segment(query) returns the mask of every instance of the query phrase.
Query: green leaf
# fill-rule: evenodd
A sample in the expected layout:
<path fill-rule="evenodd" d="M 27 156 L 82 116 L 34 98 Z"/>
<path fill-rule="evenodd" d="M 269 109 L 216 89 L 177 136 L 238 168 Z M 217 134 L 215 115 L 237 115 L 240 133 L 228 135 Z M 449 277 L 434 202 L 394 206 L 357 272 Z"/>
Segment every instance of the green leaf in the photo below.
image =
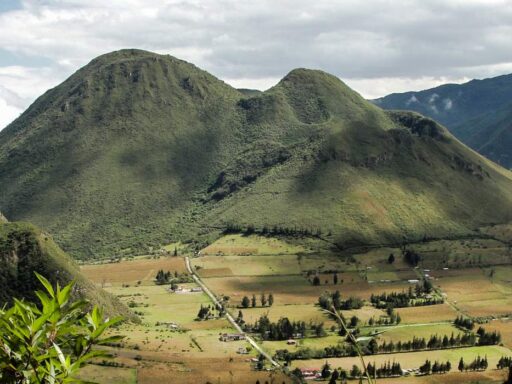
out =
<path fill-rule="evenodd" d="M 36 276 L 41 283 L 45 288 L 50 295 L 51 297 L 55 297 L 55 293 L 53 288 L 50 282 L 44 277 L 36 272 L 34 272 Z"/>

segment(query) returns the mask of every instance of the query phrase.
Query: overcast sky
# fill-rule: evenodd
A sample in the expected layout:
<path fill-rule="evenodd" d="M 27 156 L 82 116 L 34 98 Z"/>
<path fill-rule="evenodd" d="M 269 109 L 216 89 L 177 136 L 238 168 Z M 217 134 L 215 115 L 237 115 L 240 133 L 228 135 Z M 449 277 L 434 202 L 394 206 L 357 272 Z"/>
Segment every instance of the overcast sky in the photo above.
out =
<path fill-rule="evenodd" d="M 293 68 L 304 67 L 321 69 L 338 76 L 365 97 L 374 98 L 393 92 L 424 89 L 447 82 L 463 82 L 473 78 L 483 78 L 512 72 L 512 0 L 393 0 L 283 1 L 205 0 L 201 1 L 127 0 L 0 0 L 0 129 L 19 115 L 40 94 L 59 83 L 97 55 L 122 48 L 139 48 L 169 54 L 194 63 L 236 87 L 267 89 Z"/>

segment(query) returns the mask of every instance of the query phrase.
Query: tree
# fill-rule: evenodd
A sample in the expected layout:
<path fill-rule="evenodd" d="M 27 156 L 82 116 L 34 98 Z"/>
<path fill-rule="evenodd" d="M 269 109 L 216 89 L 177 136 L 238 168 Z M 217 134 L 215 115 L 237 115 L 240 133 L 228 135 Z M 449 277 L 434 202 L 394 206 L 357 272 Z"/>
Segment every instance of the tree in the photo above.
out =
<path fill-rule="evenodd" d="M 350 376 L 354 378 L 360 377 L 362 373 L 360 369 L 357 365 L 353 365 L 353 366 L 350 372 Z"/>
<path fill-rule="evenodd" d="M 244 308 L 248 308 L 250 304 L 250 301 L 248 297 L 246 296 L 244 296 L 241 302 L 242 307 Z"/>
<path fill-rule="evenodd" d="M 388 262 L 389 264 L 393 264 L 395 261 L 395 257 L 393 253 L 391 253 L 388 258 Z"/>
<path fill-rule="evenodd" d="M 510 366 L 509 367 L 509 372 L 507 380 L 506 379 L 505 384 L 512 384 L 512 365 Z"/>
<path fill-rule="evenodd" d="M 265 307 L 267 303 L 267 299 L 264 293 L 262 293 L 260 299 L 260 300 L 262 307 Z"/>
<path fill-rule="evenodd" d="M 322 368 L 321 374 L 322 378 L 326 379 L 327 378 L 331 375 L 330 364 L 329 366 L 328 362 L 325 362 Z"/>
<path fill-rule="evenodd" d="M 256 298 L 257 297 L 253 294 L 251 301 L 251 304 L 253 308 L 256 307 L 257 303 Z"/>
<path fill-rule="evenodd" d="M 102 345 L 123 340 L 122 336 L 102 337 L 105 331 L 122 320 L 121 318 L 105 319 L 101 310 L 95 305 L 89 313 L 86 309 L 89 304 L 85 301 L 73 301 L 71 297 L 74 286 L 73 282 L 62 288 L 57 284 L 55 289 L 43 276 L 35 274 L 47 292 L 37 291 L 39 305 L 15 299 L 13 306 L 7 309 L 0 309 L 0 382 L 5 383 L 22 384 L 31 383 L 67 383 L 76 371 L 93 358 L 104 357 L 108 355 L 102 350 L 92 350 L 92 345 Z"/>
<path fill-rule="evenodd" d="M 461 356 L 461 358 L 458 365 L 458 370 L 461 372 L 463 372 L 465 368 L 465 364 L 463 359 Z"/>
<path fill-rule="evenodd" d="M 237 319 L 236 320 L 237 323 L 239 324 L 243 324 L 244 322 L 243 318 L 243 314 L 241 310 L 239 310 Z"/>
<path fill-rule="evenodd" d="M 268 297 L 268 305 L 271 307 L 272 306 L 274 301 L 274 298 L 271 292 Z"/>

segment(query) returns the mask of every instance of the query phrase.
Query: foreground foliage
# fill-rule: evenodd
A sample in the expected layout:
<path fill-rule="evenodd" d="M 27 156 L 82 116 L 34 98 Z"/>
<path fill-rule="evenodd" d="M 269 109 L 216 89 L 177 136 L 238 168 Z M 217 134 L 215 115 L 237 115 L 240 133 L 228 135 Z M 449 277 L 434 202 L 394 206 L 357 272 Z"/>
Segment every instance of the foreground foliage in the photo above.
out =
<path fill-rule="evenodd" d="M 86 309 L 89 304 L 85 301 L 73 301 L 74 282 L 61 288 L 57 283 L 56 289 L 43 277 L 37 274 L 38 279 L 46 290 L 35 292 L 39 300 L 39 305 L 15 299 L 13 306 L 0 311 L 0 383 L 26 384 L 31 383 L 60 383 L 81 382 L 71 376 L 87 362 L 96 357 L 105 356 L 105 352 L 93 348 L 94 345 L 103 345 L 121 340 L 123 336 L 113 336 L 103 337 L 106 330 L 121 321 L 120 317 L 104 320 L 102 311 L 96 306 L 88 313 Z"/>

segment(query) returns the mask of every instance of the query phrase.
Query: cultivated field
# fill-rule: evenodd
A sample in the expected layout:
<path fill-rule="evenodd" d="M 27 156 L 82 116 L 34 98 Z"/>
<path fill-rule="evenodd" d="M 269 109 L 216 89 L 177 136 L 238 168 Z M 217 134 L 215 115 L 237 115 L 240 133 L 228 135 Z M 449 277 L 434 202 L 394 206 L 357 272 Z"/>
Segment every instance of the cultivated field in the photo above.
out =
<path fill-rule="evenodd" d="M 366 346 L 373 337 L 378 344 L 406 342 L 419 338 L 462 336 L 467 330 L 454 326 L 453 321 L 458 316 L 468 316 L 482 322 L 487 331 L 500 331 L 503 345 L 497 345 L 427 350 L 403 353 L 379 353 L 364 358 L 379 365 L 388 361 L 399 361 L 403 369 L 416 369 L 427 360 L 450 361 L 454 369 L 448 374 L 378 380 L 384 382 L 428 384 L 465 382 L 496 383 L 503 379 L 505 372 L 494 369 L 499 358 L 512 355 L 512 325 L 503 316 L 512 312 L 512 268 L 505 263 L 508 255 L 501 242 L 495 239 L 439 240 L 409 245 L 407 249 L 413 249 L 422 256 L 416 269 L 405 261 L 402 248 L 375 248 L 355 254 L 336 254 L 322 249 L 317 252 L 311 246 L 269 237 L 229 235 L 219 239 L 190 260 L 196 273 L 216 296 L 225 300 L 226 309 L 236 318 L 240 311 L 245 324 L 254 325 L 263 315 L 275 323 L 284 318 L 306 324 L 307 329 L 316 324 L 323 324 L 324 334 L 318 337 L 308 330 L 306 337 L 299 337 L 294 340 L 263 340 L 257 332 L 252 334 L 265 351 L 272 355 L 283 349 L 292 353 L 308 350 L 320 353 L 327 348 L 346 346 L 345 336 L 339 336 L 340 324 L 318 306 L 319 295 L 339 291 L 342 301 L 352 297 L 362 299 L 364 304 L 361 308 L 341 311 L 347 322 L 357 317 L 360 343 Z M 102 383 L 166 383 L 170 376 L 177 383 L 238 383 L 290 382 L 290 378 L 278 371 L 270 372 L 254 370 L 257 352 L 244 341 L 220 342 L 219 334 L 235 332 L 231 324 L 214 310 L 212 320 L 196 321 L 199 308 L 212 304 L 207 295 L 201 292 L 188 292 L 196 284 L 190 283 L 179 284 L 185 293 L 168 293 L 169 285 L 155 285 L 155 274 L 160 270 L 186 275 L 184 256 L 143 257 L 111 264 L 83 265 L 81 270 L 95 282 L 116 296 L 140 316 L 142 324 L 123 324 L 117 332 L 127 336 L 119 348 L 110 348 L 123 368 L 90 366 L 82 372 L 83 377 L 96 379 Z M 401 318 L 399 324 L 386 322 L 390 319 L 385 307 L 380 310 L 369 302 L 372 295 L 415 292 L 417 283 L 428 279 L 433 286 L 432 294 L 445 299 L 444 303 L 424 306 L 396 308 L 393 313 Z M 291 361 L 291 370 L 298 367 L 320 369 L 326 360 L 334 367 L 349 370 L 360 362 L 356 357 L 322 358 Z M 489 358 L 489 369 L 481 372 L 456 372 L 456 365 L 462 356 L 467 363 L 478 356 Z M 273 306 L 261 306 L 260 294 L 273 295 Z M 256 297 L 256 307 L 241 308 L 242 299 Z M 494 251 L 497 264 L 488 264 Z M 114 380 L 116 370 L 120 371 L 119 378 Z M 170 252 L 179 245 L 169 245 Z"/>

